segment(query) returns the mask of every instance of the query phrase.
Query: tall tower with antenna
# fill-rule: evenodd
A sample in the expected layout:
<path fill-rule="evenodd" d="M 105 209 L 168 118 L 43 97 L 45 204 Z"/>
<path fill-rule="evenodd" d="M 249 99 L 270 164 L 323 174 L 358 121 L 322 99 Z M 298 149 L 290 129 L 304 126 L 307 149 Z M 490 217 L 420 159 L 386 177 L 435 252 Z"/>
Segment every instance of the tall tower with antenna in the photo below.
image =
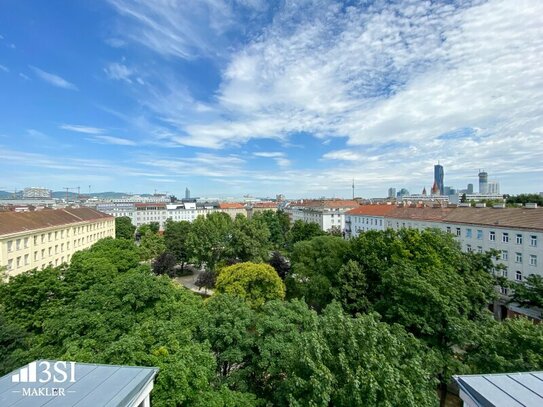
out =
<path fill-rule="evenodd" d="M 354 179 L 353 177 L 352 184 L 352 198 L 354 201 L 355 197 L 355 186 Z"/>

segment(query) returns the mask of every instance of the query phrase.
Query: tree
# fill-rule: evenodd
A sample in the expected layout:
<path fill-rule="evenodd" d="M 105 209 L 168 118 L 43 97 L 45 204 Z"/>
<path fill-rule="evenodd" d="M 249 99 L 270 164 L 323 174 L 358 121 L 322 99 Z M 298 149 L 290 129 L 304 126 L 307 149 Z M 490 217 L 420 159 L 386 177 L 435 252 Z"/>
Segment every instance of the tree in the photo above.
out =
<path fill-rule="evenodd" d="M 242 298 L 252 307 L 257 308 L 261 306 L 267 301 L 275 299 L 283 299 L 285 295 L 285 288 L 283 283 L 280 278 L 272 267 L 266 264 L 258 264 L 247 262 L 233 265 L 222 269 L 218 274 L 215 287 L 217 292 L 229 294 Z"/>
<path fill-rule="evenodd" d="M 270 234 L 269 240 L 274 248 L 284 248 L 286 241 L 286 237 L 290 227 L 290 221 L 288 216 L 289 215 L 282 211 L 277 211 L 265 210 L 267 211 L 258 212 L 252 216 L 252 220 L 262 222 L 266 224 Z"/>
<path fill-rule="evenodd" d="M 349 312 L 353 315 L 360 313 L 369 311 L 372 307 L 368 298 L 368 283 L 364 272 L 360 266 L 356 261 L 349 260 L 346 264 L 342 265 L 338 273 L 338 281 L 337 286 L 332 291 L 336 299 L 341 303 L 345 310 Z"/>
<path fill-rule="evenodd" d="M 156 234 L 157 233 L 158 233 L 160 229 L 160 225 L 159 222 L 150 222 L 149 225 L 148 225 L 151 231 Z"/>
<path fill-rule="evenodd" d="M 232 220 L 230 216 L 224 213 L 212 213 L 206 217 L 200 216 L 193 222 L 186 242 L 189 257 L 193 259 L 200 265 L 205 264 L 209 270 L 214 271 L 218 263 L 225 255 L 231 230 Z"/>
<path fill-rule="evenodd" d="M 166 250 L 166 246 L 164 242 L 164 238 L 158 234 L 154 233 L 150 230 L 147 230 L 143 236 L 139 247 L 140 255 L 141 260 L 145 261 L 153 259 L 157 257 Z"/>
<path fill-rule="evenodd" d="M 168 252 L 173 254 L 178 262 L 181 262 L 182 269 L 184 268 L 184 264 L 189 261 L 189 254 L 187 245 L 187 241 L 191 228 L 191 223 L 187 221 L 182 221 L 176 222 L 168 219 L 165 224 L 164 239 Z"/>
<path fill-rule="evenodd" d="M 508 197 L 506 202 L 509 204 L 518 204 L 535 203 L 539 205 L 539 206 L 543 206 L 543 196 L 542 196 L 538 194 L 519 194 L 521 195 L 514 196 L 510 196 Z"/>
<path fill-rule="evenodd" d="M 535 324 L 527 319 L 522 317 L 508 319 L 498 322 L 490 318 L 479 322 L 474 326 L 470 336 L 469 345 L 464 356 L 464 362 L 470 373 L 497 373 L 531 371 L 543 371 L 543 324 Z"/>
<path fill-rule="evenodd" d="M 325 307 L 333 298 L 332 289 L 337 286 L 337 275 L 346 258 L 349 247 L 348 241 L 336 236 L 319 236 L 307 241 L 301 241 L 295 244 L 291 255 L 292 269 L 286 280 L 289 298 L 303 298 L 312 307 L 319 310 Z"/>
<path fill-rule="evenodd" d="M 529 307 L 533 306 L 543 308 L 543 277 L 534 274 L 530 274 L 523 283 L 512 283 L 512 287 L 514 290 L 513 296 L 510 302 L 514 302 L 523 307 Z"/>
<path fill-rule="evenodd" d="M 152 269 L 154 274 L 159 275 L 167 275 L 173 277 L 175 273 L 176 260 L 174 255 L 168 252 L 164 252 L 158 256 L 153 263 Z"/>
<path fill-rule="evenodd" d="M 226 251 L 226 255 L 234 259 L 244 262 L 252 261 L 253 262 L 261 262 L 268 259 L 268 250 L 270 233 L 265 223 L 258 220 L 250 220 L 242 215 L 237 215 L 230 229 L 229 237 Z"/>
<path fill-rule="evenodd" d="M 195 286 L 201 289 L 201 288 L 212 289 L 215 287 L 217 274 L 216 272 L 207 270 L 203 270 L 205 271 L 200 272 L 195 282 Z"/>
<path fill-rule="evenodd" d="M 325 232 L 323 232 L 318 224 L 311 222 L 307 223 L 300 220 L 296 220 L 286 237 L 287 248 L 292 249 L 295 243 L 306 240 L 310 240 L 314 237 L 325 235 Z"/>
<path fill-rule="evenodd" d="M 274 251 L 268 263 L 275 269 L 280 278 L 284 281 L 289 273 L 291 269 L 290 262 L 278 251 Z"/>
<path fill-rule="evenodd" d="M 134 239 L 134 235 L 136 228 L 132 223 L 131 218 L 124 216 L 115 218 L 115 234 L 117 239 L 125 239 L 132 240 Z"/>
<path fill-rule="evenodd" d="M 461 197 L 461 198 L 460 202 L 463 203 L 467 203 L 467 197 L 466 193 L 463 193 Z"/>

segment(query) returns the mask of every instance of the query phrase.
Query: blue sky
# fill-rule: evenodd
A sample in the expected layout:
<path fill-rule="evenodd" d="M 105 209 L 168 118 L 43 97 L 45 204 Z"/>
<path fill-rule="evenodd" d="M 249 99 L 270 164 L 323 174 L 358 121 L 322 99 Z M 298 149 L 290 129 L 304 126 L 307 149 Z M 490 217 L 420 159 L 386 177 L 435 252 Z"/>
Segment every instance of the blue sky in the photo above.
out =
<path fill-rule="evenodd" d="M 100 0 L 94 1 L 3 1 L 0 8 L 0 190 L 20 189 L 26 186 L 44 186 L 55 190 L 79 186 L 85 192 L 90 184 L 93 191 L 164 192 L 182 195 L 187 185 L 198 196 L 272 196 L 283 192 L 287 197 L 350 196 L 353 178 L 359 197 L 385 196 L 388 187 L 406 187 L 413 193 L 432 186 L 433 164 L 439 161 L 445 168 L 445 184 L 460 188 L 475 182 L 478 170 L 484 168 L 506 193 L 543 192 L 543 1 L 518 0 L 421 2 L 324 1 L 204 0 L 198 2 L 153 0 Z"/>

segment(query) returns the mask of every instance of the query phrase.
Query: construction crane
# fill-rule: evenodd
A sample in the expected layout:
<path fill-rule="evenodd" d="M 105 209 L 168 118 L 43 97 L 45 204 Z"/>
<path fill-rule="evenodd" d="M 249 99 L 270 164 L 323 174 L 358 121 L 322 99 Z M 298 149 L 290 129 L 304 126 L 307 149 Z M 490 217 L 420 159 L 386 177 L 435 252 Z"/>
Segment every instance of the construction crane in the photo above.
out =
<path fill-rule="evenodd" d="M 77 187 L 71 187 L 73 188 L 67 187 L 62 188 L 66 190 L 66 203 L 68 203 L 69 199 L 69 191 L 74 190 L 74 191 L 77 190 L 77 199 L 79 202 L 80 198 L 80 188 L 79 186 Z"/>

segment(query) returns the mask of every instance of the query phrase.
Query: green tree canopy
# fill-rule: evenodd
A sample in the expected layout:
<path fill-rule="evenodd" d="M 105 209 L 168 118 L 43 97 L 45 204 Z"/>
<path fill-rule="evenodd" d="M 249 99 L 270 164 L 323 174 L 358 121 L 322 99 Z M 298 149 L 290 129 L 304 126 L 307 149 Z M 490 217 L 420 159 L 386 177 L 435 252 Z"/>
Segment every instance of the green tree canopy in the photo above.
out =
<path fill-rule="evenodd" d="M 207 217 L 199 216 L 192 224 L 186 243 L 189 257 L 195 261 L 200 265 L 205 264 L 210 271 L 214 271 L 219 261 L 223 259 L 226 255 L 226 251 L 231 232 L 232 220 L 230 216 L 224 213 L 210 213 Z"/>
<path fill-rule="evenodd" d="M 164 239 L 168 252 L 174 255 L 177 261 L 181 262 L 182 266 L 189 261 L 189 253 L 187 245 L 187 241 L 191 228 L 191 223 L 187 221 L 180 221 L 178 222 L 168 219 L 165 224 Z"/>
<path fill-rule="evenodd" d="M 286 240 L 287 248 L 291 250 L 294 247 L 295 243 L 306 240 L 310 240 L 314 237 L 325 235 L 326 233 L 321 230 L 320 226 L 316 223 L 311 222 L 307 223 L 300 220 L 296 220 L 293 224 L 286 236 Z"/>
<path fill-rule="evenodd" d="M 254 262 L 262 262 L 268 259 L 269 255 L 269 241 L 270 233 L 265 222 L 255 219 L 248 220 L 245 216 L 238 214 L 235 219 L 230 229 L 226 253 L 227 257 L 243 262 L 251 261 Z"/>
<path fill-rule="evenodd" d="M 282 211 L 277 211 L 268 210 L 264 211 L 258 212 L 253 215 L 252 220 L 260 221 L 266 224 L 270 234 L 270 241 L 273 247 L 279 249 L 284 248 L 286 242 L 287 234 L 290 228 L 290 221 L 288 216 L 289 215 Z"/>
<path fill-rule="evenodd" d="M 240 297 L 246 301 L 251 306 L 256 308 L 261 306 L 267 301 L 275 299 L 283 299 L 285 296 L 285 286 L 275 270 L 267 264 L 258 264 L 247 262 L 233 265 L 220 270 L 216 281 L 215 289 L 219 293 L 225 293 Z"/>
<path fill-rule="evenodd" d="M 337 275 L 345 260 L 349 247 L 348 241 L 336 236 L 319 236 L 310 240 L 297 242 L 294 246 L 291 257 L 292 269 L 286 280 L 287 292 L 290 298 L 304 298 L 308 304 L 318 310 L 324 308 L 333 298 L 333 288 L 337 286 Z"/>
<path fill-rule="evenodd" d="M 124 216 L 115 218 L 115 234 L 117 239 L 126 239 L 133 240 L 136 228 L 132 223 L 131 218 Z"/>
<path fill-rule="evenodd" d="M 524 307 L 537 306 L 535 307 L 543 308 L 543 277 L 531 273 L 522 283 L 513 283 L 512 287 L 514 291 L 511 302 L 515 302 Z"/>
<path fill-rule="evenodd" d="M 165 245 L 163 236 L 158 235 L 150 230 L 147 230 L 141 239 L 139 248 L 140 254 L 140 259 L 144 261 L 154 259 L 156 258 L 166 250 L 166 245 Z"/>

